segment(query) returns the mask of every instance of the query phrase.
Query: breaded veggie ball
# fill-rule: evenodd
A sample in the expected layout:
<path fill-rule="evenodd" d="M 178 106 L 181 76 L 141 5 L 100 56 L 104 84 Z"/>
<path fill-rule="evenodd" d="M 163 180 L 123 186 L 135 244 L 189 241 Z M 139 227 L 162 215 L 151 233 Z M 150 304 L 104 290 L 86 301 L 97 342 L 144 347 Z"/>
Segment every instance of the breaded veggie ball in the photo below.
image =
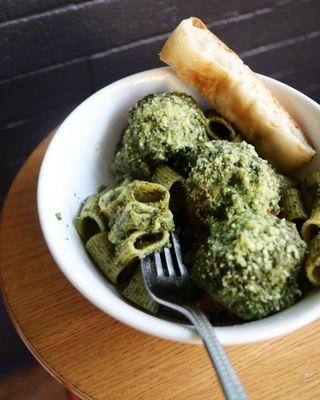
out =
<path fill-rule="evenodd" d="M 116 172 L 123 175 L 129 175 L 135 178 L 142 179 L 146 179 L 150 177 L 154 169 L 161 163 L 166 163 L 179 153 L 194 148 L 199 144 L 208 140 L 206 133 L 206 119 L 202 111 L 192 97 L 183 93 L 174 92 L 170 93 L 157 93 L 149 95 L 140 100 L 129 112 L 128 127 L 124 134 L 122 148 L 116 153 L 116 157 L 114 165 Z"/>
<path fill-rule="evenodd" d="M 213 222 L 211 226 L 211 233 L 205 244 L 201 245 L 194 259 L 192 267 L 192 277 L 196 284 L 208 293 L 211 297 L 225 306 L 235 314 L 245 320 L 251 320 L 261 318 L 291 306 L 302 295 L 298 285 L 298 275 L 305 258 L 306 244 L 302 241 L 294 224 L 283 219 L 268 215 L 253 215 L 236 216 L 232 219 L 219 222 Z"/>
<path fill-rule="evenodd" d="M 190 172 L 186 184 L 189 201 L 193 206 L 200 218 L 205 219 L 210 216 L 221 219 L 250 212 L 261 214 L 271 212 L 275 214 L 279 213 L 280 187 L 280 179 L 268 162 L 259 157 L 253 146 L 245 142 L 237 143 L 222 141 L 213 141 L 199 145 L 197 149 L 191 152 L 190 159 Z"/>

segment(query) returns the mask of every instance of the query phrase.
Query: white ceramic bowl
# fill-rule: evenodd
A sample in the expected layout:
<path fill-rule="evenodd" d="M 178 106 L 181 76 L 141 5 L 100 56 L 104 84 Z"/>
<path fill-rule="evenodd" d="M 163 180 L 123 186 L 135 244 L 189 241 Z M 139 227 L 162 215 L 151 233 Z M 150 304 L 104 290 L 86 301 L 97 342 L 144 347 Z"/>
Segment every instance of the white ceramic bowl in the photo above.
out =
<path fill-rule="evenodd" d="M 41 167 L 38 185 L 38 209 L 41 227 L 49 249 L 57 264 L 68 279 L 84 296 L 102 310 L 120 321 L 144 332 L 168 339 L 192 343 L 200 343 L 199 338 L 191 327 L 165 320 L 136 309 L 121 298 L 117 291 L 98 271 L 86 253 L 73 224 L 73 220 L 79 210 L 81 200 L 95 192 L 100 185 L 107 184 L 112 180 L 108 168 L 113 156 L 114 149 L 123 129 L 126 125 L 129 108 L 146 95 L 154 92 L 179 90 L 191 94 L 201 105 L 205 105 L 203 98 L 194 90 L 184 83 L 168 68 L 159 68 L 132 75 L 107 86 L 91 96 L 74 110 L 58 129 L 47 151 Z M 216 329 L 219 338 L 223 344 L 239 344 L 263 340 L 286 334 L 307 324 L 320 317 L 320 292 L 313 291 L 291 308 L 275 315 L 261 320 L 228 327 L 220 327 Z M 320 150 L 320 106 L 306 96 L 284 84 L 269 78 L 262 76 L 263 81 L 300 124 L 319 152 Z M 311 164 L 307 167 L 308 171 L 320 168 L 320 158 L 319 153 Z M 61 220 L 56 219 L 56 212 L 61 214 Z"/>

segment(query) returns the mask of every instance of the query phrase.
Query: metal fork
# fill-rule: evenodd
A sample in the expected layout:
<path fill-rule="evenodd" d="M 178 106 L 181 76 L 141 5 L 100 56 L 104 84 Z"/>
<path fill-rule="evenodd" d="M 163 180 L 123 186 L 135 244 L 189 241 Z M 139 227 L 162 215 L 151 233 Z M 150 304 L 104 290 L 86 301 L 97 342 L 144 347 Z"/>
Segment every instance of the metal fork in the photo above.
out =
<path fill-rule="evenodd" d="M 231 400 L 242 400 L 249 399 L 233 367 L 216 335 L 214 327 L 210 323 L 208 319 L 198 306 L 197 295 L 197 291 L 189 276 L 188 272 L 182 260 L 180 245 L 176 234 L 171 234 L 172 249 L 165 248 L 162 254 L 164 261 L 161 260 L 161 254 L 157 252 L 153 254 L 155 268 L 152 268 L 151 260 L 150 256 L 141 259 L 141 264 L 143 276 L 146 286 L 151 297 L 158 303 L 176 310 L 183 314 L 191 321 L 202 338 L 222 386 L 226 399 Z"/>

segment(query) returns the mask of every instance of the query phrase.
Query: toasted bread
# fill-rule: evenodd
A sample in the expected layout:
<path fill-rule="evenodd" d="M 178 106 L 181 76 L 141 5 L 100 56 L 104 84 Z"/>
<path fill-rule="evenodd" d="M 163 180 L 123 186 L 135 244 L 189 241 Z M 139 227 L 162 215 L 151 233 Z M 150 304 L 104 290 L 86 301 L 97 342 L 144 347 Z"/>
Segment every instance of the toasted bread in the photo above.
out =
<path fill-rule="evenodd" d="M 182 21 L 172 33 L 166 42 L 160 54 L 160 59 L 170 65 L 181 79 L 195 87 L 213 106 L 220 113 L 237 127 L 247 141 L 255 146 L 258 153 L 284 173 L 290 173 L 311 159 L 315 152 L 304 136 L 301 129 L 288 113 L 272 95 L 259 78 L 243 61 L 216 36 L 206 28 L 205 24 L 197 18 L 192 17 Z"/>

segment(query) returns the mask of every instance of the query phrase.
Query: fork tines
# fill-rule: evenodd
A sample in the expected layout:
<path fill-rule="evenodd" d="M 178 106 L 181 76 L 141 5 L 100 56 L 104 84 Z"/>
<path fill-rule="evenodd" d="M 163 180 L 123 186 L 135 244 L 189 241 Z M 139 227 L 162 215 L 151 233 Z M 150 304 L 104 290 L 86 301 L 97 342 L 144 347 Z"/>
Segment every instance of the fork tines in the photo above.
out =
<path fill-rule="evenodd" d="M 170 235 L 171 248 L 165 248 L 162 253 L 156 252 L 153 254 L 153 258 L 155 266 L 155 273 L 158 277 L 175 276 L 187 276 L 188 272 L 182 260 L 181 250 L 179 241 L 177 237 L 173 232 Z M 144 273 L 148 273 L 152 274 L 151 264 L 149 255 L 143 259 L 141 263 Z"/>

